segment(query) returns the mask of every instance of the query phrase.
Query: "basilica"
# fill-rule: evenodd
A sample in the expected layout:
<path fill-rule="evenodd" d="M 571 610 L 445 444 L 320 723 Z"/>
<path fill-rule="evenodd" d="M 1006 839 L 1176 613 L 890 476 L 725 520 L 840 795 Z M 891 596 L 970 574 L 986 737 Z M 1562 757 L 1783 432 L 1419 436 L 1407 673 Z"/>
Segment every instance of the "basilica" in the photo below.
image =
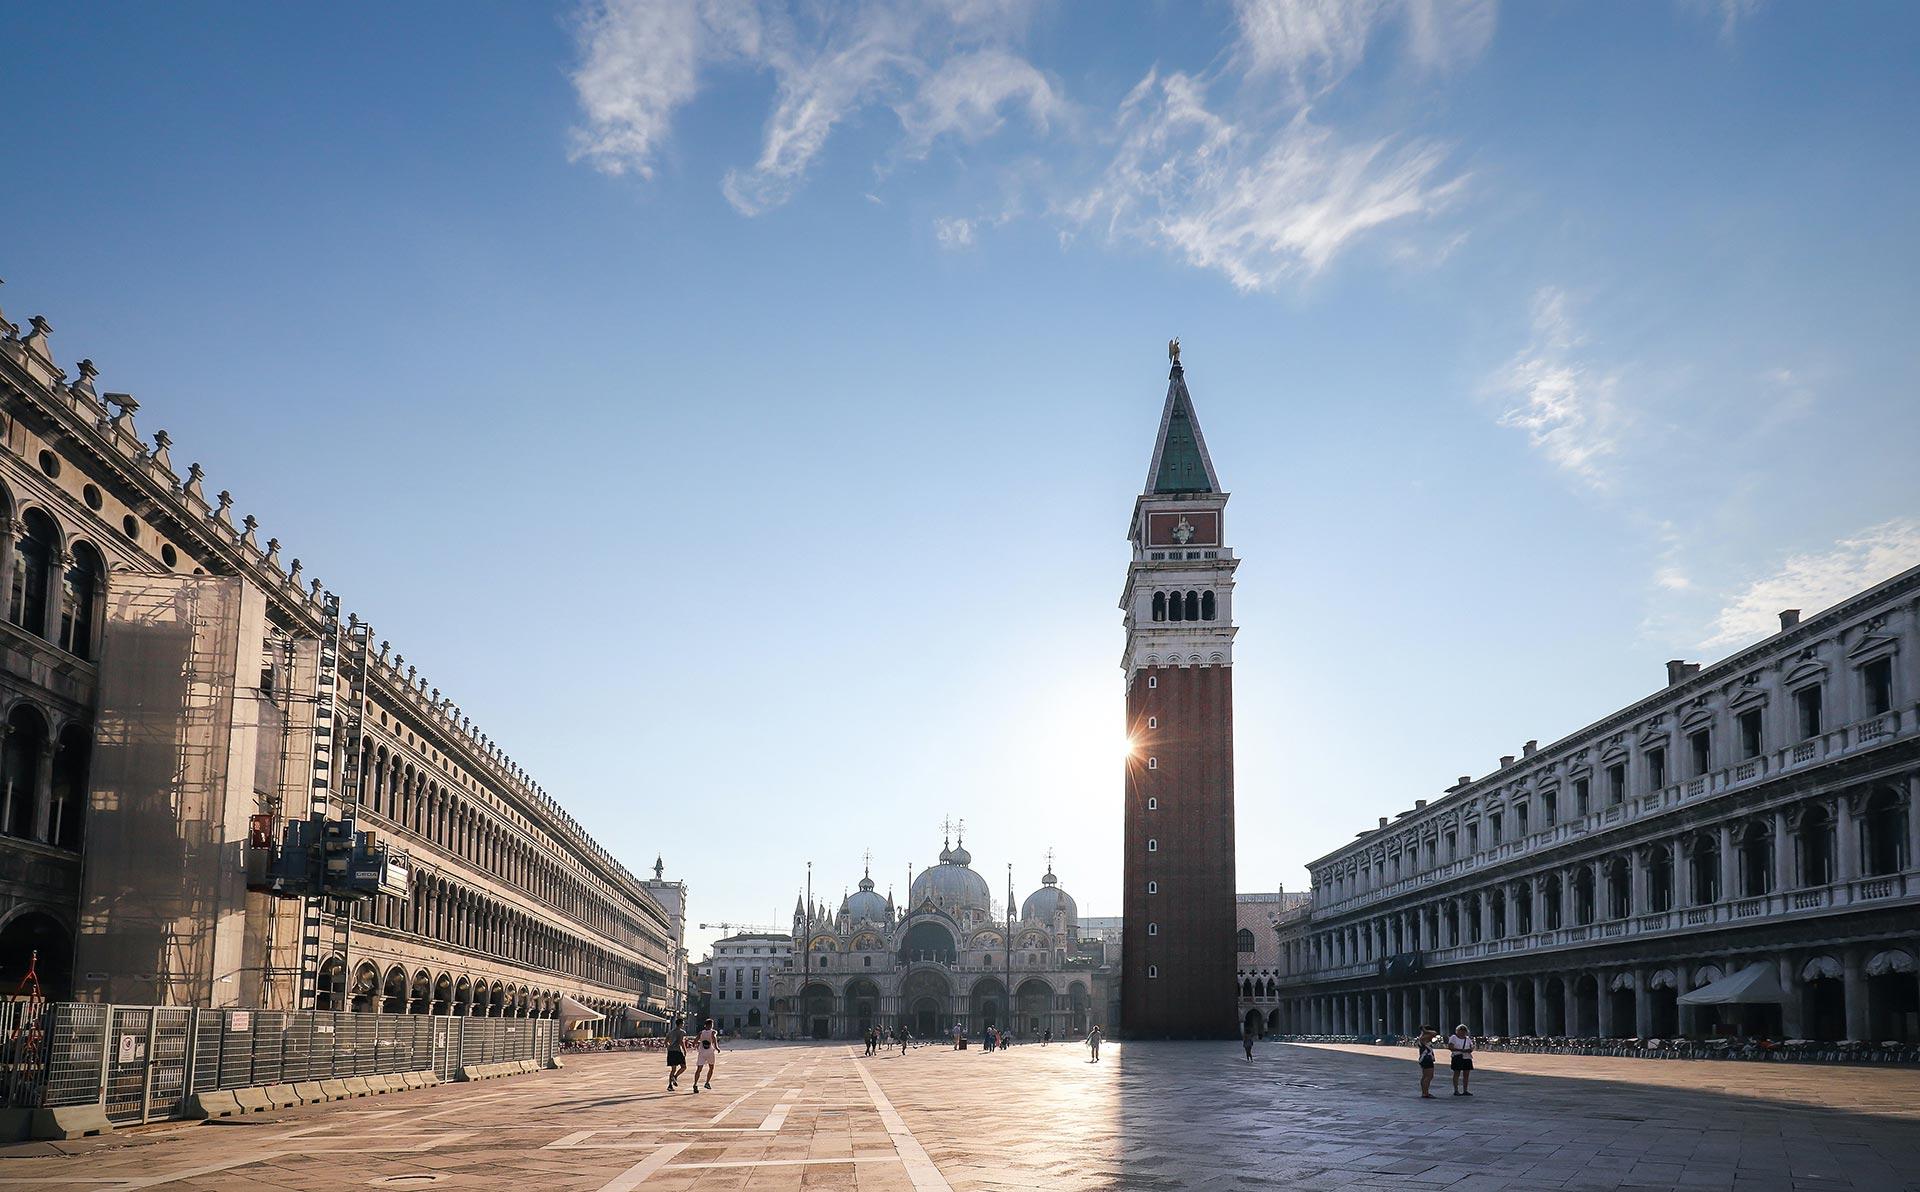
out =
<path fill-rule="evenodd" d="M 957 1028 L 976 1038 L 990 1026 L 1028 1038 L 1077 1036 L 1102 1023 L 1111 968 L 1100 940 L 1082 937 L 1077 905 L 1050 870 L 1013 917 L 1011 885 L 1004 906 L 996 906 L 986 879 L 974 869 L 963 839 L 947 838 L 935 864 L 912 877 L 905 907 L 878 893 L 869 869 L 836 910 L 801 897 L 794 908 L 793 938 L 806 941 L 788 969 L 775 972 L 771 986 L 771 1025 L 776 1036 L 857 1039 L 871 1027 L 889 1032 L 901 1026 L 917 1038 L 944 1038 Z"/>

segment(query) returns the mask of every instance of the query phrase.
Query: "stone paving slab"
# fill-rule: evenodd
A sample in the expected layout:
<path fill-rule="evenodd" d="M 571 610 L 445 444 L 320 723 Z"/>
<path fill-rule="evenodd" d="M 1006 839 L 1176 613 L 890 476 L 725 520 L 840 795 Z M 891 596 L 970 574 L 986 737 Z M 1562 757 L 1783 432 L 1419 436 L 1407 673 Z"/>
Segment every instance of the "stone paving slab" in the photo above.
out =
<path fill-rule="evenodd" d="M 0 1188 L 116 1192 L 140 1188 L 265 1192 L 381 1187 L 566 1192 L 845 1189 L 861 1192 L 1007 1192 L 1017 1190 L 1300 1189 L 1730 1189 L 1742 1192 L 1920 1189 L 1920 1071 L 1482 1054 L 1473 1098 L 1447 1097 L 1447 1072 L 1436 1074 L 1437 1101 L 1420 1101 L 1409 1051 L 1347 1046 L 1262 1046 L 1247 1064 L 1236 1044 L 1109 1044 L 1098 1065 L 1080 1047 L 1024 1045 L 1002 1055 L 928 1047 L 866 1059 L 846 1045 L 737 1045 L 725 1054 L 712 1092 L 666 1094 L 660 1056 L 628 1053 L 583 1056 L 554 1072 L 60 1143 L 0 1146 Z"/>

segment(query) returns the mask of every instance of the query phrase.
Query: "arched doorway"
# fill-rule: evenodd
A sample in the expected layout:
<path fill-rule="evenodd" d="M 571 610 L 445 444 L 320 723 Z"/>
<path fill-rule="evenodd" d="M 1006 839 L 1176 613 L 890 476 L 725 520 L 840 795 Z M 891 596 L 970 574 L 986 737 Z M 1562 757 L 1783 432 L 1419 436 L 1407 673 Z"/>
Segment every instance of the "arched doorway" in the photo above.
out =
<path fill-rule="evenodd" d="M 1069 986 L 1070 1030 L 1076 1034 L 1086 1034 L 1090 1025 L 1090 996 L 1086 987 L 1083 983 L 1076 981 Z"/>
<path fill-rule="evenodd" d="M 1920 1042 L 1920 984 L 1917 984 L 1915 959 L 1909 952 L 1894 949 L 1871 956 L 1866 964 L 1869 1037 L 1875 1041 L 1896 1040 L 1905 1043 Z"/>
<path fill-rule="evenodd" d="M 1658 1038 L 1672 1038 L 1679 1033 L 1678 1012 L 1678 978 L 1673 970 L 1659 970 L 1649 978 L 1650 1019 L 1652 1036 Z"/>
<path fill-rule="evenodd" d="M 316 1009 L 336 1012 L 344 1008 L 342 994 L 344 963 L 339 956 L 328 957 L 322 965 L 316 979 Z"/>
<path fill-rule="evenodd" d="M 1564 979 L 1550 976 L 1544 983 L 1545 1021 L 1541 1025 L 1542 1029 L 1554 1035 L 1566 1036 L 1572 1033 L 1568 1021 L 1569 1000 Z"/>
<path fill-rule="evenodd" d="M 1005 1019 L 1006 999 L 1006 988 L 998 978 L 987 977 L 974 984 L 969 1000 L 969 1029 L 977 1034 L 983 1034 L 988 1027 L 1005 1027 L 1009 1025 Z"/>
<path fill-rule="evenodd" d="M 1636 1031 L 1637 1014 L 1636 994 L 1633 975 L 1621 972 L 1613 978 L 1606 995 L 1609 999 L 1610 1035 L 1614 1037 L 1632 1037 Z"/>
<path fill-rule="evenodd" d="M 832 1037 L 834 998 L 831 988 L 821 983 L 814 983 L 804 988 L 800 997 L 805 1036 L 823 1041 Z"/>
<path fill-rule="evenodd" d="M 375 1000 L 380 990 L 382 979 L 378 968 L 371 961 L 364 961 L 355 966 L 347 1007 L 355 1012 L 372 1012 L 375 1008 Z"/>
<path fill-rule="evenodd" d="M 451 1013 L 456 1016 L 470 1016 L 473 1012 L 472 1005 L 473 991 L 471 978 L 463 975 L 455 981 Z"/>
<path fill-rule="evenodd" d="M 844 999 L 846 1021 L 852 1034 L 858 1037 L 877 1024 L 880 995 L 877 985 L 871 980 L 863 977 L 851 981 L 847 984 Z M 758 1025 L 757 1010 L 749 1013 L 748 1026 Z"/>
<path fill-rule="evenodd" d="M 1243 1030 L 1248 1034 L 1256 1037 L 1261 1036 L 1264 1022 L 1261 1012 L 1257 1009 L 1248 1009 L 1243 1020 Z"/>
<path fill-rule="evenodd" d="M 38 775 L 41 758 L 48 748 L 48 732 L 45 719 L 32 707 L 22 704 L 8 718 L 4 749 L 0 751 L 0 833 L 19 838 L 30 838 L 33 834 L 36 809 Z"/>
<path fill-rule="evenodd" d="M 387 973 L 384 982 L 378 1012 L 389 1014 L 399 1014 L 405 1012 L 409 984 L 406 972 L 398 966 L 394 966 Z"/>
<path fill-rule="evenodd" d="M 43 995 L 49 1000 L 66 1000 L 72 997 L 71 972 L 73 941 L 67 929 L 45 912 L 27 911 L 13 917 L 0 932 L 0 996 L 12 997 L 32 964 Z"/>
<path fill-rule="evenodd" d="M 928 1039 L 943 1037 L 951 1028 L 950 989 L 944 976 L 933 969 L 913 972 L 906 980 L 902 990 L 902 1007 L 911 1031 L 917 1038 Z"/>
<path fill-rule="evenodd" d="M 1017 994 L 1017 1013 L 1015 1024 L 1021 1034 L 1038 1035 L 1047 1028 L 1049 1015 L 1052 1008 L 1052 989 L 1047 983 L 1037 978 L 1029 978 L 1018 987 Z"/>
<path fill-rule="evenodd" d="M 443 972 L 435 978 L 433 987 L 431 1013 L 437 1015 L 446 1015 L 451 1012 L 453 993 L 453 984 L 450 975 Z"/>
<path fill-rule="evenodd" d="M 1802 1028 L 1807 1038 L 1820 1041 L 1838 1041 L 1845 1037 L 1846 1029 L 1843 969 L 1839 960 L 1833 956 L 1822 955 L 1812 957 L 1802 966 L 1800 975 L 1804 988 L 1801 992 Z"/>

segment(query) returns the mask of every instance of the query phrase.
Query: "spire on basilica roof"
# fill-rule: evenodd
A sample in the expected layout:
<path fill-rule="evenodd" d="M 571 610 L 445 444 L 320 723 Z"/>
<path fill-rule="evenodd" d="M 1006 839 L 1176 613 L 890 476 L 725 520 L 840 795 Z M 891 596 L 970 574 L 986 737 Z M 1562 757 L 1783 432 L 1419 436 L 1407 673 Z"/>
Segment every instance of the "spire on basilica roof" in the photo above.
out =
<path fill-rule="evenodd" d="M 1177 339 L 1169 342 L 1170 383 L 1150 465 L 1145 491 L 1152 495 L 1221 492 L 1186 385 Z"/>

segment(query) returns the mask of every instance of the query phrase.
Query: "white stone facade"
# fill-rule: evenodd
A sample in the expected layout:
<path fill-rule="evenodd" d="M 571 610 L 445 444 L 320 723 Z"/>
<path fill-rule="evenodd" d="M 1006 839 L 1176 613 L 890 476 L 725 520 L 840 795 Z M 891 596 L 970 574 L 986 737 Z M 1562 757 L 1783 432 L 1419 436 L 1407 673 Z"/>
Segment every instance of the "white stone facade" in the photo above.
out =
<path fill-rule="evenodd" d="M 1662 1038 L 1736 1032 L 1798 1039 L 1920 1040 L 1920 869 L 1920 814 L 1920 568 L 1914 568 L 1808 619 L 1784 611 L 1781 632 L 1707 668 L 1672 662 L 1666 688 L 1544 748 L 1529 746 L 1485 778 L 1467 779 L 1312 863 L 1312 912 L 1282 924 L 1279 1023 L 1284 1032 L 1374 1035 L 1465 1023 L 1482 1035 Z M 1680 1007 L 1676 997 L 1760 964 L 1778 1000 L 1746 1006 Z"/>

